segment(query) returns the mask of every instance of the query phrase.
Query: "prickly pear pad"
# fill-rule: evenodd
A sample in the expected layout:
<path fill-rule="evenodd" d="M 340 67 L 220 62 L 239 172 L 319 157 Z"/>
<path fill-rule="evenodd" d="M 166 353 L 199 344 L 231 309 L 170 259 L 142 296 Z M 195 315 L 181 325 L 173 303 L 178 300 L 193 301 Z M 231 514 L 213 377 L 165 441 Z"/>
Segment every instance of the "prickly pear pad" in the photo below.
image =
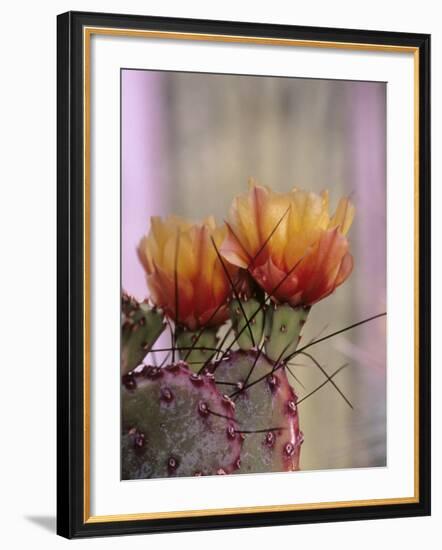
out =
<path fill-rule="evenodd" d="M 241 455 L 241 468 L 234 473 L 248 473 L 293 471 L 299 469 L 300 449 L 304 437 L 299 429 L 299 418 L 296 404 L 297 398 L 289 383 L 283 366 L 274 371 L 274 364 L 258 351 L 254 350 L 247 352 L 239 350 L 230 354 L 213 367 L 216 379 L 220 382 L 236 383 L 236 387 L 231 394 L 235 404 L 236 417 L 240 424 L 244 440 Z"/>
<path fill-rule="evenodd" d="M 191 476 L 229 474 L 238 468 L 242 442 L 232 403 L 221 394 L 215 384 L 213 376 L 193 373 L 183 361 L 163 368 L 145 366 L 142 371 L 123 377 L 122 398 L 122 479 L 134 479 L 176 476 Z"/>

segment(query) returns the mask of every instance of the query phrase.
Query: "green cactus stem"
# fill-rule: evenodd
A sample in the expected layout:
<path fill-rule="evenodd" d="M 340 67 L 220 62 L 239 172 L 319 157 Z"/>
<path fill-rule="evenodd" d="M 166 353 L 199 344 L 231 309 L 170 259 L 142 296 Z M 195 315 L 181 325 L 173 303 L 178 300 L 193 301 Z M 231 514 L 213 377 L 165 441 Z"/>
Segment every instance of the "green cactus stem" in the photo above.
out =
<path fill-rule="evenodd" d="M 265 352 L 268 358 L 275 362 L 280 361 L 295 351 L 301 336 L 302 330 L 311 307 L 292 307 L 287 304 L 270 306 L 266 311 L 265 328 Z"/>
<path fill-rule="evenodd" d="M 213 376 L 193 373 L 183 361 L 162 368 L 148 366 L 123 377 L 122 394 L 122 479 L 154 478 L 176 476 L 191 476 L 229 474 L 239 467 L 242 439 L 237 430 L 238 425 L 234 416 L 234 407 L 231 401 L 223 396 L 217 388 Z"/>
<path fill-rule="evenodd" d="M 146 303 L 139 303 L 133 298 L 123 293 L 122 300 L 122 356 L 121 367 L 122 375 L 126 374 L 131 371 L 139 365 L 150 350 L 166 326 L 163 319 L 163 315 L 156 309 L 152 308 Z"/>
<path fill-rule="evenodd" d="M 299 429 L 299 420 L 296 402 L 297 398 L 288 381 L 284 366 L 273 371 L 274 366 L 264 355 L 255 350 L 247 352 L 238 350 L 232 353 L 211 367 L 221 391 L 228 389 L 235 404 L 236 417 L 239 423 L 244 440 L 241 455 L 241 466 L 235 473 L 250 473 L 292 471 L 299 470 L 300 450 L 304 435 Z"/>
<path fill-rule="evenodd" d="M 185 361 L 194 372 L 198 372 L 215 355 L 218 342 L 217 334 L 217 328 L 207 328 L 203 330 L 190 331 L 182 327 L 177 327 L 175 332 L 176 342 L 180 358 Z"/>
<path fill-rule="evenodd" d="M 235 336 L 240 349 L 246 351 L 259 346 L 262 339 L 264 328 L 264 310 L 260 302 L 254 297 L 249 299 L 241 299 L 241 306 L 236 299 L 231 301 L 229 305 L 230 315 Z"/>

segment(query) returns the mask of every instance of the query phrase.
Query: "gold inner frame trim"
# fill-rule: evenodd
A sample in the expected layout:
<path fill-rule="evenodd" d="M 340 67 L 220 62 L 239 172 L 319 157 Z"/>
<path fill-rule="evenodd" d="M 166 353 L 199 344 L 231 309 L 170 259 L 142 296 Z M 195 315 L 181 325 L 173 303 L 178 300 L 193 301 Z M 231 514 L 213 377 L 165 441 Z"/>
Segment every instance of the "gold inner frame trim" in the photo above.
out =
<path fill-rule="evenodd" d="M 83 164 L 84 170 L 84 275 L 84 404 L 83 409 L 84 431 L 84 523 L 94 523 L 159 519 L 202 517 L 221 515 L 310 510 L 314 510 L 360 506 L 378 506 L 398 504 L 409 504 L 419 502 L 419 231 L 419 49 L 415 47 L 373 44 L 287 39 L 196 33 L 157 31 L 100 27 L 83 27 L 84 136 Z M 91 38 L 93 34 L 97 35 L 219 42 L 242 43 L 264 45 L 296 47 L 323 48 L 377 52 L 402 53 L 412 53 L 414 65 L 414 345 L 414 495 L 410 497 L 278 505 L 225 508 L 95 516 L 91 515 L 90 466 L 90 296 L 90 111 L 90 86 L 91 76 L 90 50 Z"/>

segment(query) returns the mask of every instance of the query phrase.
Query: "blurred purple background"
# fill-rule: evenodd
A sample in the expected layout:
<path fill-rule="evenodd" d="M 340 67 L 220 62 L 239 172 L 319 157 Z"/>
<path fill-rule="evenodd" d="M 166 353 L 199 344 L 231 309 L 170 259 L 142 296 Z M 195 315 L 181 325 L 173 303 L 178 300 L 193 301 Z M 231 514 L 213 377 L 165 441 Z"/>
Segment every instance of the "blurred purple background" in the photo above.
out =
<path fill-rule="evenodd" d="M 358 212 L 349 235 L 356 267 L 350 279 L 329 298 L 314 307 L 306 327 L 306 342 L 323 330 L 329 332 L 386 310 L 386 83 L 381 83 L 123 70 L 122 75 L 122 287 L 141 300 L 148 295 L 144 274 L 136 255 L 136 247 L 142 235 L 148 231 L 150 216 L 173 213 L 196 219 L 213 213 L 219 222 L 223 220 L 234 195 L 247 189 L 247 179 L 251 176 L 276 190 L 287 190 L 295 186 L 316 191 L 329 188 L 332 210 L 342 195 L 350 194 Z M 386 365 L 385 318 L 313 347 L 315 356 L 330 372 L 347 361 L 351 365 L 335 379 L 353 402 L 356 409 L 351 410 L 329 385 L 302 404 L 301 421 L 305 437 L 301 466 L 308 469 L 386 465 Z M 310 362 L 304 360 L 293 366 L 306 389 L 296 386 L 300 396 L 320 384 L 324 377 Z"/>

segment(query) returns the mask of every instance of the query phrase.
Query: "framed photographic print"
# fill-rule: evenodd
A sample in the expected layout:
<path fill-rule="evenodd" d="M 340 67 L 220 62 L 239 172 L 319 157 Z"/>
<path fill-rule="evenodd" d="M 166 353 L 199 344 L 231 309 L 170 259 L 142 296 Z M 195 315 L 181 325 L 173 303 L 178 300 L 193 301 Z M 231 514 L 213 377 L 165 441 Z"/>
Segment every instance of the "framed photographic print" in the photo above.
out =
<path fill-rule="evenodd" d="M 58 16 L 58 533 L 67 538 L 425 515 L 430 513 L 430 41 L 429 35 L 73 12 Z"/>

